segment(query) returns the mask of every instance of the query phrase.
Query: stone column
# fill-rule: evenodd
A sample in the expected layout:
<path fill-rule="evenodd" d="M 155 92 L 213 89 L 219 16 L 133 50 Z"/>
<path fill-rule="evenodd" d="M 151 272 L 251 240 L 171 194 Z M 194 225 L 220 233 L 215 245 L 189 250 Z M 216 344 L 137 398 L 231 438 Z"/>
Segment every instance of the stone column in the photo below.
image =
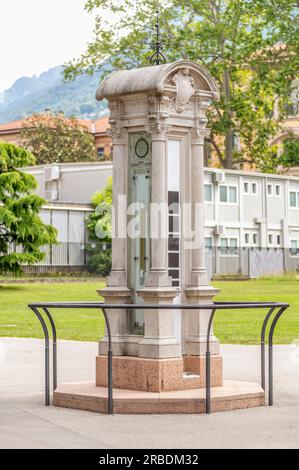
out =
<path fill-rule="evenodd" d="M 127 240 L 126 235 L 127 223 L 126 219 L 127 201 L 127 176 L 127 158 L 126 154 L 127 136 L 127 129 L 115 126 L 111 126 L 110 133 L 112 137 L 113 145 L 113 209 L 114 213 L 112 247 L 112 268 L 106 284 L 111 287 L 127 286 L 127 252 L 126 248 Z"/>
<path fill-rule="evenodd" d="M 151 203 L 150 221 L 151 231 L 151 270 L 145 281 L 145 287 L 137 292 L 147 303 L 160 304 L 172 304 L 177 292 L 172 286 L 172 279 L 168 275 L 168 195 L 167 172 L 167 154 L 166 150 L 167 134 L 167 114 L 158 113 L 149 116 L 149 131 L 151 135 L 152 145 Z M 181 346 L 174 337 L 174 310 L 153 309 L 144 311 L 145 319 L 145 331 L 143 340 L 139 344 L 139 357 L 152 358 L 156 359 L 181 357 Z"/>
<path fill-rule="evenodd" d="M 191 285 L 198 286 L 208 285 L 207 274 L 205 264 L 205 253 L 204 230 L 204 138 L 209 135 L 209 129 L 205 129 L 206 122 L 202 121 L 201 126 L 194 128 L 191 134 L 191 171 L 192 179 L 191 183 L 192 189 L 192 195 L 191 199 L 192 207 L 192 229 L 195 234 L 196 240 L 192 252 Z"/>
<path fill-rule="evenodd" d="M 107 287 L 99 291 L 99 294 L 104 297 L 105 303 L 129 303 L 131 294 L 130 290 L 127 286 L 127 240 L 126 236 L 127 226 L 126 214 L 127 208 L 127 156 L 126 152 L 127 142 L 127 129 L 120 127 L 115 121 L 110 120 L 111 128 L 110 133 L 112 137 L 113 147 L 113 224 L 112 251 L 112 267 L 111 272 L 107 279 Z M 107 311 L 110 322 L 114 355 L 122 356 L 126 354 L 126 343 L 128 332 L 128 314 L 126 309 L 117 309 Z M 104 337 L 99 344 L 99 354 L 106 354 L 108 342 L 107 331 L 105 331 Z"/>
<path fill-rule="evenodd" d="M 151 239 L 151 265 L 150 272 L 145 282 L 145 287 L 167 287 L 171 286 L 171 279 L 168 275 L 168 201 L 167 178 L 167 159 L 166 144 L 167 126 L 166 121 L 167 117 L 163 115 L 158 118 L 155 114 L 149 117 L 149 132 L 151 136 L 152 146 L 151 197 L 150 217 Z"/>
<path fill-rule="evenodd" d="M 218 290 L 209 285 L 205 265 L 204 228 L 204 138 L 209 135 L 209 131 L 206 127 L 206 117 L 199 117 L 191 133 L 191 169 L 190 173 L 192 176 L 191 184 L 192 188 L 191 202 L 192 200 L 192 228 L 196 233 L 196 241 L 195 245 L 192 249 L 191 262 L 190 285 L 185 288 L 184 292 L 189 302 L 193 304 L 209 304 L 218 292 Z M 206 337 L 208 322 L 212 310 L 191 310 L 184 313 L 186 320 L 186 338 L 185 351 L 186 355 L 199 356 L 204 355 L 206 350 Z M 211 331 L 211 350 L 212 354 L 219 354 L 219 343 Z"/>

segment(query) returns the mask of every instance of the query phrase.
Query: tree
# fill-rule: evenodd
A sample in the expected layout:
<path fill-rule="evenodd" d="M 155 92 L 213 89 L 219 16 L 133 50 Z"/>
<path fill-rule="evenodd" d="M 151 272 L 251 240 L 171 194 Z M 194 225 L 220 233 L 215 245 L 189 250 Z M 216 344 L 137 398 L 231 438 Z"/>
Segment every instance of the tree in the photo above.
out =
<path fill-rule="evenodd" d="M 24 149 L 8 143 L 0 143 L 0 272 L 8 272 L 21 273 L 21 264 L 32 264 L 42 261 L 44 254 L 40 248 L 48 244 L 56 243 L 56 229 L 51 226 L 44 224 L 38 214 L 45 201 L 40 197 L 33 193 L 37 186 L 37 182 L 33 176 L 22 171 L 19 168 L 35 164 L 35 160 L 32 154 L 28 151 Z"/>
<path fill-rule="evenodd" d="M 101 192 L 96 192 L 92 197 L 91 201 L 94 211 L 88 218 L 87 225 L 90 243 L 87 249 L 89 255 L 88 258 L 88 265 L 92 271 L 105 276 L 111 271 L 111 250 L 112 222 L 111 218 L 112 198 L 112 179 L 110 176 L 105 187 Z M 102 242 L 100 243 L 92 243 L 94 242 Z"/>
<path fill-rule="evenodd" d="M 290 0 L 167 0 L 158 2 L 153 0 L 87 0 L 86 9 L 91 13 L 97 13 L 95 24 L 95 40 L 88 45 L 86 52 L 78 59 L 66 65 L 65 72 L 66 78 L 73 78 L 84 71 L 91 74 L 94 70 L 101 69 L 104 60 L 116 68 L 129 68 L 135 66 L 148 65 L 148 52 L 143 43 L 152 33 L 149 29 L 155 17 L 155 10 L 159 7 L 161 14 L 161 29 L 166 37 L 164 48 L 169 61 L 185 58 L 200 62 L 208 68 L 218 83 L 221 95 L 220 101 L 213 104 L 209 116 L 209 125 L 211 129 L 211 145 L 222 167 L 228 168 L 247 162 L 267 171 L 274 171 L 277 165 L 277 148 L 269 145 L 269 140 L 283 125 L 284 114 L 283 107 L 277 104 L 277 97 L 286 98 L 290 91 L 290 84 L 298 73 L 299 63 L 298 18 L 298 2 Z M 243 144 L 238 148 L 234 144 L 237 137 Z"/>
<path fill-rule="evenodd" d="M 284 166 L 282 167 L 288 168 L 292 167 L 299 166 L 299 140 L 295 138 L 294 138 L 293 134 L 289 133 L 285 137 L 283 144 L 283 149 L 282 153 L 279 158 L 279 160 L 280 164 Z"/>
<path fill-rule="evenodd" d="M 44 164 L 83 161 L 94 161 L 98 160 L 97 153 L 93 136 L 89 133 L 87 128 L 77 119 L 73 117 L 65 117 L 63 113 L 52 114 L 49 112 L 42 114 L 35 114 L 25 120 L 22 132 L 22 144 L 33 153 L 38 164 Z"/>
<path fill-rule="evenodd" d="M 104 189 L 95 193 L 91 198 L 91 202 L 94 212 L 89 216 L 87 224 L 87 228 L 89 233 L 90 240 L 96 241 L 100 240 L 106 242 L 111 243 L 112 222 L 111 219 L 112 195 L 112 177 L 107 178 L 107 183 Z"/>

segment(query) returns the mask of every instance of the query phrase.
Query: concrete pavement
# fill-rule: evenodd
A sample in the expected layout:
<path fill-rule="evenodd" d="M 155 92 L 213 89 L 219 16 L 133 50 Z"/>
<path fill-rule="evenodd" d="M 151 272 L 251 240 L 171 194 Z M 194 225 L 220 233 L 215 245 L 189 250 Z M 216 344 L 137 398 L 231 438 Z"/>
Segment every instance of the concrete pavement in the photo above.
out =
<path fill-rule="evenodd" d="M 299 448 L 299 345 L 275 346 L 274 354 L 275 372 L 274 406 L 205 415 L 123 415 L 109 416 L 80 411 L 50 407 L 46 408 L 43 404 L 43 342 L 39 340 L 24 339 L 0 338 L 0 448 L 149 448 Z M 66 341 L 59 341 L 59 382 L 92 380 L 94 376 L 97 344 Z M 259 379 L 259 347 L 253 346 L 222 345 L 225 378 L 254 381 Z"/>

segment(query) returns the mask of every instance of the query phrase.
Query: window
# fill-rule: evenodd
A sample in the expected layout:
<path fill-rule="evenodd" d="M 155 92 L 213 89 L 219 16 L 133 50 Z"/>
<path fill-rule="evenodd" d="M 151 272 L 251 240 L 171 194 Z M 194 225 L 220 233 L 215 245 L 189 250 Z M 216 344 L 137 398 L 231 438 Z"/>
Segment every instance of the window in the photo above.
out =
<path fill-rule="evenodd" d="M 204 198 L 205 202 L 212 202 L 212 185 L 210 184 L 205 184 L 204 187 Z"/>
<path fill-rule="evenodd" d="M 220 195 L 219 193 L 220 198 L 220 202 L 234 204 L 238 203 L 237 202 L 237 190 L 236 186 L 225 186 L 221 185 L 220 188 Z"/>
<path fill-rule="evenodd" d="M 295 256 L 299 255 L 299 240 L 291 240 L 291 245 L 290 254 L 293 256 Z"/>
<path fill-rule="evenodd" d="M 97 147 L 97 152 L 100 159 L 103 159 L 104 157 L 104 148 L 102 147 L 98 148 Z"/>
<path fill-rule="evenodd" d="M 244 182 L 244 192 L 245 194 L 249 194 L 249 183 L 248 182 Z"/>
<path fill-rule="evenodd" d="M 212 248 L 212 237 L 205 237 L 205 249 L 207 250 L 211 250 Z"/>
<path fill-rule="evenodd" d="M 238 254 L 238 243 L 237 238 L 221 238 L 220 241 L 220 254 L 223 256 L 237 256 Z"/>
<path fill-rule="evenodd" d="M 299 208 L 299 192 L 291 191 L 290 194 L 290 207 L 297 208 Z"/>
<path fill-rule="evenodd" d="M 268 196 L 272 196 L 273 194 L 273 186 L 272 184 L 268 184 L 267 187 L 267 192 Z"/>
<path fill-rule="evenodd" d="M 275 187 L 275 195 L 276 197 L 280 197 L 281 195 L 281 186 L 280 184 L 276 184 Z"/>
<path fill-rule="evenodd" d="M 252 194 L 256 195 L 257 193 L 257 183 L 253 182 L 251 185 L 251 190 Z"/>
<path fill-rule="evenodd" d="M 269 234 L 268 237 L 268 243 L 271 247 L 273 244 L 273 234 Z"/>
<path fill-rule="evenodd" d="M 277 246 L 280 246 L 281 244 L 281 238 L 280 234 L 277 234 L 276 238 L 276 242 Z"/>
<path fill-rule="evenodd" d="M 257 233 L 253 233 L 252 236 L 252 244 L 255 246 L 259 245 L 258 244 L 258 235 Z"/>
<path fill-rule="evenodd" d="M 244 235 L 244 239 L 245 245 L 249 245 L 250 241 L 250 235 L 249 233 L 245 233 Z"/>

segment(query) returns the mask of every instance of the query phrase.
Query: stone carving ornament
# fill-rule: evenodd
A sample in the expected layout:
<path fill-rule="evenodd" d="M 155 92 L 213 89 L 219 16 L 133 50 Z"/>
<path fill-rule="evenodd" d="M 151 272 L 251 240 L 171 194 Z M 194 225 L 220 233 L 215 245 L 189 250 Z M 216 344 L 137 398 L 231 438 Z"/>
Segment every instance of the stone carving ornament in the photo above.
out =
<path fill-rule="evenodd" d="M 184 111 L 188 105 L 191 98 L 195 92 L 194 87 L 194 81 L 190 73 L 189 68 L 185 67 L 186 68 L 181 69 L 173 76 L 172 80 L 176 87 L 175 107 L 176 111 L 180 113 Z"/>

